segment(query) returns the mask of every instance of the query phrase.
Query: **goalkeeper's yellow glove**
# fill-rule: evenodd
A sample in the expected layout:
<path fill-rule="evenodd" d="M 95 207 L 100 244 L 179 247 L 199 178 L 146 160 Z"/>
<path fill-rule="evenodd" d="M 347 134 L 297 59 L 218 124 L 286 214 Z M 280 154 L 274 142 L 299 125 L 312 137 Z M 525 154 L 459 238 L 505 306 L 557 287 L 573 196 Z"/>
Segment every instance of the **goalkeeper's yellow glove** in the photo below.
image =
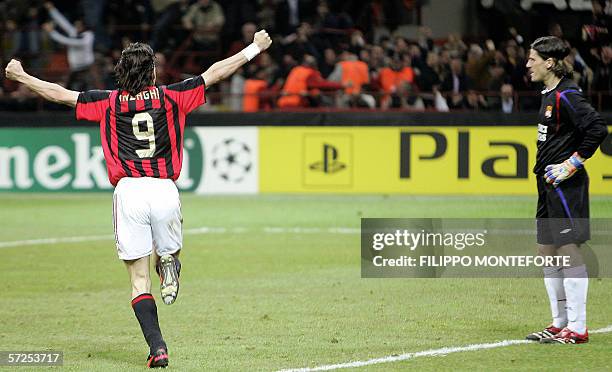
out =
<path fill-rule="evenodd" d="M 560 183 L 565 180 L 571 177 L 577 170 L 582 168 L 584 160 L 576 151 L 571 157 L 562 163 L 558 164 L 550 165 L 546 166 L 545 170 L 546 172 L 544 176 L 547 183 L 551 184 L 556 187 Z"/>

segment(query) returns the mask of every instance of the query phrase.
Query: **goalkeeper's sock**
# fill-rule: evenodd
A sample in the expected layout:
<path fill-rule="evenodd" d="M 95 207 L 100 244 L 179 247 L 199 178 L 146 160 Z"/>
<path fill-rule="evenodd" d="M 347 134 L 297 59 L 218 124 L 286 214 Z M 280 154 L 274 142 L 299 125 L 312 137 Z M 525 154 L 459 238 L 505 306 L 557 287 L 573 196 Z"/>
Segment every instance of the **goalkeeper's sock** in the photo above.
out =
<path fill-rule="evenodd" d="M 564 286 L 564 277 L 562 268 L 558 266 L 551 267 L 543 267 L 545 286 L 548 294 L 553 321 L 552 324 L 555 328 L 564 328 L 567 324 L 566 297 Z"/>
<path fill-rule="evenodd" d="M 584 334 L 586 331 L 586 305 L 588 286 L 588 277 L 585 264 L 579 266 L 563 269 L 564 275 L 564 286 L 567 297 L 567 307 L 568 323 L 567 328 L 579 334 Z"/>
<path fill-rule="evenodd" d="M 142 293 L 132 300 L 132 307 L 141 327 L 145 339 L 149 346 L 152 353 L 161 347 L 166 348 L 166 345 L 163 339 L 158 322 L 157 308 L 153 296 L 149 293 Z"/>

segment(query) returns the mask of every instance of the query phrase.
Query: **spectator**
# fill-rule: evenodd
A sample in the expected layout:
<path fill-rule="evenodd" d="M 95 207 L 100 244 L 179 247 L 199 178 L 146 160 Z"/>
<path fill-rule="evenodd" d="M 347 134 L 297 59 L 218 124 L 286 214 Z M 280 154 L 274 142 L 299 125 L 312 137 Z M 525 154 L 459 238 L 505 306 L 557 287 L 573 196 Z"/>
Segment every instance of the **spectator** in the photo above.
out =
<path fill-rule="evenodd" d="M 461 59 L 457 57 L 451 59 L 450 64 L 450 73 L 446 77 L 442 83 L 441 87 L 441 91 L 446 92 L 452 92 L 456 94 L 462 93 L 468 89 L 469 83 L 469 79 L 466 75 L 463 68 L 463 63 Z"/>
<path fill-rule="evenodd" d="M 421 71 L 418 79 L 420 87 L 422 91 L 431 92 L 434 86 L 439 86 L 441 83 L 445 72 L 438 53 L 434 51 L 427 53 L 426 62 Z"/>
<path fill-rule="evenodd" d="M 601 103 L 602 107 L 609 109 L 612 105 L 612 98 L 611 94 L 612 90 L 612 46 L 605 46 L 601 48 L 600 54 L 600 58 L 595 68 L 592 89 L 599 93 L 604 92 Z M 599 103 L 596 100 L 595 103 Z"/>
<path fill-rule="evenodd" d="M 188 8 L 188 0 L 152 0 L 151 3 L 154 13 L 154 18 L 156 20 L 153 26 L 151 40 L 151 47 L 155 50 L 162 50 L 168 46 L 168 44 L 173 45 L 176 37 L 173 25 L 181 22 L 181 17 Z"/>
<path fill-rule="evenodd" d="M 297 28 L 296 32 L 286 36 L 281 42 L 285 52 L 290 54 L 297 60 L 301 60 L 305 54 L 313 55 L 318 61 L 322 58 L 317 47 L 313 44 L 313 28 L 309 23 L 304 22 Z"/>
<path fill-rule="evenodd" d="M 335 68 L 329 77 L 329 80 L 340 82 L 345 86 L 345 98 L 342 105 L 355 106 L 360 106 L 365 105 L 369 107 L 374 107 L 375 103 L 373 97 L 365 97 L 362 92 L 362 87 L 370 82 L 368 66 L 365 62 L 359 60 L 355 54 L 349 51 L 344 51 L 340 56 L 341 61 L 337 63 Z"/>
<path fill-rule="evenodd" d="M 489 108 L 488 104 L 485 99 L 483 95 L 474 90 L 469 90 L 466 96 L 464 103 L 464 108 L 476 111 L 485 110 Z"/>
<path fill-rule="evenodd" d="M 40 43 L 41 39 L 39 23 L 39 14 L 38 7 L 34 6 L 30 6 L 27 10 L 27 12 L 22 22 L 22 27 L 21 52 L 29 56 L 36 56 L 40 50 Z"/>
<path fill-rule="evenodd" d="M 257 30 L 257 26 L 252 22 L 248 22 L 243 24 L 241 28 L 242 37 L 240 40 L 236 40 L 232 42 L 226 55 L 229 57 L 237 53 L 243 49 L 251 43 L 253 39 L 254 35 Z"/>
<path fill-rule="evenodd" d="M 573 70 L 572 77 L 575 83 L 586 90 L 590 89 L 593 78 L 593 72 L 584 62 L 578 52 L 576 48 L 572 48 L 571 52 L 565 59 L 569 66 L 571 66 Z"/>
<path fill-rule="evenodd" d="M 450 92 L 450 100 L 447 100 L 449 108 L 453 109 L 458 108 L 464 108 L 464 93 L 469 87 L 469 79 L 466 75 L 463 69 L 463 63 L 460 58 L 456 57 L 451 60 L 450 67 L 450 72 L 442 83 L 441 88 L 442 92 Z"/>
<path fill-rule="evenodd" d="M 387 19 L 386 14 L 389 10 L 384 1 L 382 0 L 367 1 L 365 6 L 361 7 L 361 13 L 357 16 L 356 23 L 357 28 L 364 30 L 365 36 L 368 40 L 373 40 L 375 44 L 379 44 L 381 37 L 390 35 L 389 27 L 389 23 Z"/>
<path fill-rule="evenodd" d="M 467 47 L 458 34 L 452 33 L 448 35 L 447 41 L 444 45 L 444 49 L 450 52 L 449 53 L 450 57 L 459 57 L 463 55 L 467 51 Z"/>
<path fill-rule="evenodd" d="M 432 93 L 439 88 L 443 71 L 439 61 L 439 57 L 437 53 L 432 51 L 427 54 L 426 64 L 421 68 L 420 73 L 417 77 L 417 83 L 420 88 L 421 92 L 428 93 Z M 434 106 L 434 95 L 424 98 L 424 103 L 428 106 Z"/>
<path fill-rule="evenodd" d="M 400 108 L 401 104 L 393 104 L 393 95 L 397 96 L 402 94 L 397 90 L 401 90 L 404 92 L 412 92 L 412 87 L 408 87 L 405 85 L 412 85 L 414 81 L 414 73 L 411 67 L 405 66 L 399 58 L 394 58 L 390 67 L 385 67 L 380 70 L 379 75 L 379 80 L 381 88 L 384 93 L 380 100 L 380 106 L 384 109 L 395 106 Z"/>
<path fill-rule="evenodd" d="M 276 32 L 284 36 L 294 33 L 303 22 L 310 22 L 313 15 L 314 3 L 310 0 L 281 0 L 276 4 L 275 20 Z"/>
<path fill-rule="evenodd" d="M 193 39 L 192 49 L 197 50 L 217 50 L 220 46 L 220 31 L 225 22 L 225 18 L 223 10 L 219 4 L 213 0 L 199 0 L 190 6 L 182 19 L 183 25 L 186 29 L 192 31 L 192 41 Z"/>
<path fill-rule="evenodd" d="M 355 54 L 345 50 L 341 55 L 340 60 L 336 65 L 334 70 L 330 76 L 330 80 L 341 82 L 346 87 L 345 90 L 346 94 L 351 95 L 360 93 L 363 85 L 369 83 L 369 78 L 368 67 L 364 62 L 359 60 Z"/>
<path fill-rule="evenodd" d="M 355 30 L 350 33 L 350 37 L 349 48 L 351 52 L 357 55 L 361 55 L 361 51 L 365 49 L 366 43 L 363 34 L 360 30 Z"/>
<path fill-rule="evenodd" d="M 486 91 L 496 92 L 499 91 L 504 83 L 506 83 L 507 78 L 503 66 L 496 63 L 489 67 L 489 72 L 490 78 L 487 86 Z"/>
<path fill-rule="evenodd" d="M 465 67 L 466 74 L 472 84 L 471 88 L 479 91 L 483 91 L 487 89 L 491 77 L 489 71 L 489 65 L 494 60 L 495 54 L 495 46 L 491 40 L 486 40 L 487 50 L 485 53 L 481 47 L 476 44 L 471 45 L 467 54 L 467 61 Z"/>
<path fill-rule="evenodd" d="M 353 21 L 350 15 L 343 11 L 342 12 L 343 1 L 335 0 L 329 1 L 325 0 L 321 0 L 318 7 L 323 7 L 327 4 L 328 12 L 320 11 L 318 16 L 324 15 L 323 17 L 321 26 L 326 29 L 335 30 L 348 30 L 353 28 Z"/>
<path fill-rule="evenodd" d="M 2 35 L 1 44 L 3 48 L 3 57 L 10 60 L 14 56 L 15 56 L 20 52 L 22 35 L 21 31 L 17 29 L 17 23 L 13 20 L 7 20 L 4 24 L 4 29 Z"/>
<path fill-rule="evenodd" d="M 507 114 L 514 112 L 514 93 L 512 85 L 508 84 L 503 84 L 500 89 L 501 103 L 500 107 L 502 112 Z"/>
<path fill-rule="evenodd" d="M 381 46 L 377 45 L 371 47 L 369 68 L 371 74 L 386 66 L 387 62 L 384 50 Z"/>
<path fill-rule="evenodd" d="M 320 71 L 323 77 L 327 79 L 333 71 L 337 62 L 337 57 L 336 53 L 333 48 L 326 48 L 324 51 L 324 56 L 323 61 L 320 65 Z"/>
<path fill-rule="evenodd" d="M 517 44 L 515 45 L 522 46 L 524 43 L 524 39 L 522 35 L 520 35 L 515 27 L 510 27 L 508 30 L 508 32 L 510 36 L 510 40 L 514 41 Z"/>
<path fill-rule="evenodd" d="M 259 110 L 263 101 L 261 95 L 268 87 L 268 78 L 266 70 L 260 68 L 255 74 L 255 76 L 246 79 L 244 83 L 244 89 L 242 103 L 242 112 L 255 112 Z"/>
<path fill-rule="evenodd" d="M 229 105 L 232 111 L 238 111 L 242 108 L 243 104 L 243 100 L 244 86 L 246 80 L 245 75 L 245 67 L 238 70 L 232 75 L 229 86 Z M 227 89 L 227 85 L 223 88 Z M 227 104 L 227 99 L 225 103 Z"/>
<path fill-rule="evenodd" d="M 242 1 L 233 0 L 229 1 L 220 1 L 220 3 L 223 7 L 225 18 L 225 22 L 222 30 L 221 31 L 223 47 L 225 47 L 234 40 L 238 40 L 243 35 L 241 28 L 244 24 L 251 22 L 251 23 L 256 21 L 256 9 L 257 5 L 256 1 Z"/>
<path fill-rule="evenodd" d="M 161 85 L 165 85 L 169 84 L 174 81 L 178 81 L 180 78 L 180 74 L 176 73 L 176 71 L 172 71 L 169 67 L 165 56 L 163 53 L 157 52 L 155 55 L 156 77 L 156 84 Z"/>
<path fill-rule="evenodd" d="M 432 38 L 432 32 L 431 28 L 423 26 L 418 27 L 417 40 L 417 44 L 422 51 L 432 51 L 434 47 L 434 42 Z"/>
<path fill-rule="evenodd" d="M 74 25 L 69 22 L 54 6 L 51 2 L 46 2 L 45 6 L 54 22 L 63 29 L 67 36 L 60 33 L 54 29 L 53 23 L 46 23 L 44 27 L 54 41 L 67 46 L 67 53 L 70 72 L 66 86 L 69 90 L 82 91 L 92 88 L 93 84 L 91 77 L 90 71 L 95 59 L 93 50 L 94 42 L 94 33 L 86 28 L 84 23 L 80 20 L 75 21 Z"/>
<path fill-rule="evenodd" d="M 89 25 L 94 33 L 95 46 L 104 51 L 111 47 L 110 39 L 106 31 L 106 28 L 103 19 L 104 11 L 107 5 L 107 0 L 82 0 L 81 5 L 83 12 L 83 20 L 85 24 Z M 145 22 L 149 22 L 153 15 L 150 8 L 143 5 L 148 5 L 149 1 L 143 1 L 144 4 L 137 8 L 146 13 L 146 17 Z"/>
<path fill-rule="evenodd" d="M 275 22 L 275 0 L 259 0 L 260 6 L 258 11 L 256 14 L 257 19 L 257 23 L 261 29 L 265 29 L 275 33 L 277 32 Z"/>
<path fill-rule="evenodd" d="M 590 55 L 589 59 L 599 59 L 602 47 L 610 44 L 612 40 L 611 39 L 609 27 L 610 27 L 610 20 L 605 11 L 607 3 L 606 0 L 591 0 L 593 17 L 591 23 L 587 24 L 582 27 L 582 39 L 586 48 L 588 49 L 588 53 L 584 53 L 585 56 Z"/>
<path fill-rule="evenodd" d="M 343 85 L 339 83 L 325 80 L 317 69 L 316 59 L 310 55 L 305 55 L 302 64 L 293 68 L 283 86 L 282 91 L 282 95 L 277 102 L 279 108 L 292 108 L 315 107 L 321 104 L 320 90 L 338 90 L 343 88 Z"/>
<path fill-rule="evenodd" d="M 528 90 L 528 83 L 525 57 L 521 53 L 522 48 L 520 48 L 513 40 L 509 40 L 504 50 L 505 52 L 504 56 L 505 62 L 504 66 L 505 72 L 514 88 L 518 90 Z"/>

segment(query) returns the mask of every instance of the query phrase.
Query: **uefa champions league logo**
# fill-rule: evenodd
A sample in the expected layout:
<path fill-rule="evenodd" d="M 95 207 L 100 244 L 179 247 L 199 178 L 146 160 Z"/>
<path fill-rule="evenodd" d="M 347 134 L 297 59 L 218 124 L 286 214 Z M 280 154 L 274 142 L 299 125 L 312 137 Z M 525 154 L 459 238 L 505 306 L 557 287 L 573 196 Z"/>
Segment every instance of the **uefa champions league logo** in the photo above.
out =
<path fill-rule="evenodd" d="M 228 182 L 235 183 L 239 183 L 243 181 L 246 176 L 251 170 L 253 166 L 252 161 L 252 152 L 249 146 L 244 142 L 231 138 L 227 138 L 214 146 L 212 153 L 212 165 L 222 179 Z"/>

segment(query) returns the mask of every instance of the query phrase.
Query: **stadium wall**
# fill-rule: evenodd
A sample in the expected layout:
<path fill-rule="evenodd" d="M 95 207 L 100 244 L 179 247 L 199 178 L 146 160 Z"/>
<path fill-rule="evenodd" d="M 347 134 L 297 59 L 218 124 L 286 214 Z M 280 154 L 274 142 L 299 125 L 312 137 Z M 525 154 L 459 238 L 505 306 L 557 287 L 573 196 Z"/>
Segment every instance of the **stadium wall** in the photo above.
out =
<path fill-rule="evenodd" d="M 508 115 L 487 114 L 363 113 L 293 113 L 281 114 L 263 113 L 251 115 L 219 114 L 203 114 L 191 116 L 185 133 L 183 170 L 177 184 L 182 190 L 200 193 L 388 193 L 432 195 L 449 194 L 480 194 L 533 195 L 535 177 L 531 171 L 535 154 L 535 136 L 532 122 L 534 114 Z M 14 192 L 79 191 L 99 191 L 112 189 L 107 179 L 98 132 L 95 125 L 77 122 L 70 116 L 59 113 L 44 117 L 38 115 L 10 114 L 0 118 L 0 136 L 0 191 Z M 588 163 L 592 194 L 612 195 L 612 134 Z"/>

